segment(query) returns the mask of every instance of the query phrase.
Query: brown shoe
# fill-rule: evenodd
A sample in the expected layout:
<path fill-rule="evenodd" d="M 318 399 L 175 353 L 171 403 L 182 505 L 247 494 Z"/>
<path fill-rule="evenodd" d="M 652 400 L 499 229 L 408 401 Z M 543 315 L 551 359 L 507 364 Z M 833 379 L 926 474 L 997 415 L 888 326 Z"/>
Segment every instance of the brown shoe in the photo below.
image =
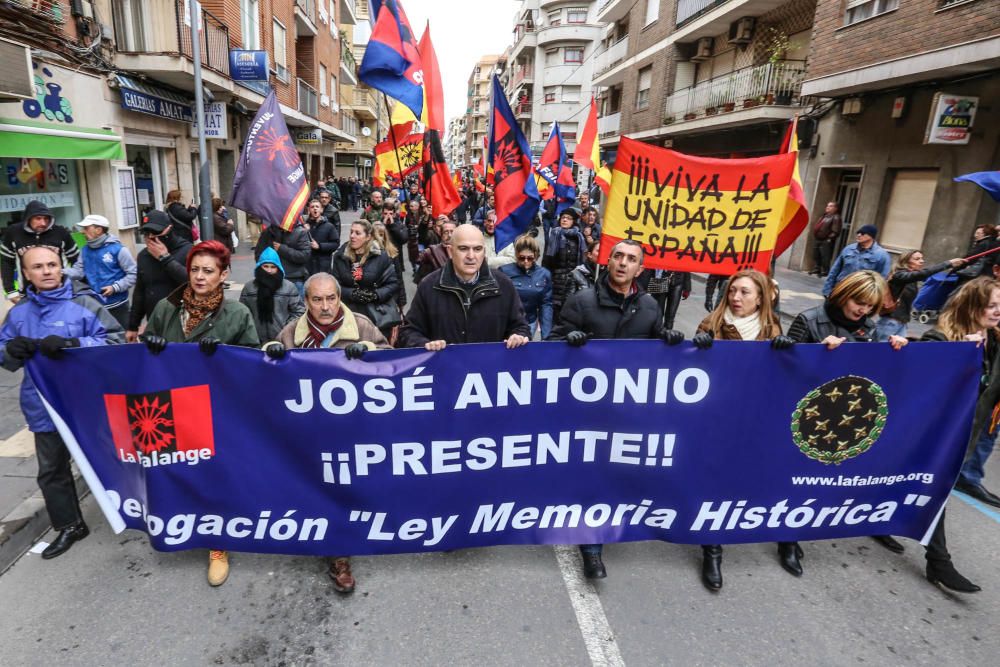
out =
<path fill-rule="evenodd" d="M 354 592 L 355 587 L 355 580 L 351 572 L 349 558 L 345 557 L 331 559 L 328 573 L 333 583 L 333 587 L 337 592 L 346 594 Z"/>

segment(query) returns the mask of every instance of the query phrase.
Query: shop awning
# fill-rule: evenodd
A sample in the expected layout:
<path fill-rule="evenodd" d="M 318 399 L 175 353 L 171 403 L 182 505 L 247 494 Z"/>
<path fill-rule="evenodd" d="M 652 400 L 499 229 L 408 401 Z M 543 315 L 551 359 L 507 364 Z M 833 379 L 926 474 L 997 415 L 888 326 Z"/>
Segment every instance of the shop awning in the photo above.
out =
<path fill-rule="evenodd" d="M 109 130 L 71 126 L 56 126 L 51 123 L 0 118 L 0 157 L 13 157 L 59 159 L 122 160 L 126 159 L 121 137 Z"/>
<path fill-rule="evenodd" d="M 172 91 L 166 88 L 125 75 L 117 74 L 116 81 L 121 97 L 121 106 L 128 110 L 160 117 L 172 120 L 191 123 L 195 121 L 192 108 L 193 103 L 191 99 L 178 92 Z"/>

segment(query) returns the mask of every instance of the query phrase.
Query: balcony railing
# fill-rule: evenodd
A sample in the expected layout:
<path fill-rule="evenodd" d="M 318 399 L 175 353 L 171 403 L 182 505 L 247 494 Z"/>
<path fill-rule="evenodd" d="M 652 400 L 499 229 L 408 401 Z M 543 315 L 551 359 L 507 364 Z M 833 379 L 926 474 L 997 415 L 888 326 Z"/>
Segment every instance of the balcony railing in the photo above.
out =
<path fill-rule="evenodd" d="M 628 35 L 621 39 L 597 54 L 594 66 L 594 74 L 600 74 L 610 69 L 625 59 L 627 55 L 628 47 Z"/>
<path fill-rule="evenodd" d="M 534 73 L 533 65 L 522 65 L 513 68 L 513 86 L 516 86 L 523 81 L 527 79 L 529 80 L 533 79 Z"/>
<path fill-rule="evenodd" d="M 316 20 L 316 5 L 315 0 L 295 0 L 295 4 L 299 10 L 315 24 Z"/>
<path fill-rule="evenodd" d="M 719 5 L 724 4 L 730 0 L 678 0 L 675 23 L 678 27 L 687 22 L 709 11 Z"/>
<path fill-rule="evenodd" d="M 597 118 L 598 132 L 600 137 L 619 134 L 620 129 L 621 113 L 616 113 L 600 117 Z"/>
<path fill-rule="evenodd" d="M 355 87 L 353 93 L 353 105 L 368 107 L 374 111 L 378 111 L 378 99 L 375 93 L 370 89 Z"/>
<path fill-rule="evenodd" d="M 666 99 L 663 117 L 669 122 L 692 119 L 701 114 L 708 115 L 766 104 L 789 104 L 798 99 L 806 67 L 806 61 L 788 60 L 740 69 L 675 92 Z"/>
<path fill-rule="evenodd" d="M 66 15 L 58 0 L 9 0 L 3 4 L 10 6 L 14 10 L 18 10 L 35 18 L 41 18 L 52 23 L 61 24 L 65 21 Z"/>
<path fill-rule="evenodd" d="M 302 79 L 297 79 L 297 110 L 312 117 L 318 117 L 317 95 L 316 90 Z"/>
<path fill-rule="evenodd" d="M 514 33 L 514 40 L 515 44 L 526 34 L 535 32 L 535 28 L 534 25 L 530 24 L 519 23 L 516 27 Z"/>
<path fill-rule="evenodd" d="M 201 32 L 200 57 L 202 66 L 212 69 L 224 75 L 229 77 L 229 34 L 228 29 L 222 21 L 206 10 L 201 10 L 203 28 Z M 193 58 L 190 26 L 185 23 L 185 0 L 176 0 L 175 5 L 175 23 L 177 30 L 178 43 L 182 46 L 179 51 L 189 58 Z"/>

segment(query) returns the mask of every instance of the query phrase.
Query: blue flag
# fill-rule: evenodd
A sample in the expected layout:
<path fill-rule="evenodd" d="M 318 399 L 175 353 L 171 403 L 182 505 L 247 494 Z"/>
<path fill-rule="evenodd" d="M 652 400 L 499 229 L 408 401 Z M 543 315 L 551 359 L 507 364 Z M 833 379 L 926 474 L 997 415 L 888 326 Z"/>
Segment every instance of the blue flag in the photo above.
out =
<path fill-rule="evenodd" d="M 995 200 L 1000 202 L 1000 170 L 971 173 L 953 178 L 957 182 L 971 182 L 978 185 L 982 188 Z"/>
<path fill-rule="evenodd" d="M 261 218 L 265 225 L 276 224 L 287 231 L 293 227 L 305 205 L 309 192 L 304 169 L 285 122 L 273 88 L 257 113 L 249 129 L 235 174 L 229 203 L 233 206 Z"/>
<path fill-rule="evenodd" d="M 487 164 L 492 168 L 496 207 L 497 223 L 495 234 L 497 252 L 511 243 L 516 237 L 526 232 L 539 209 L 540 197 L 534 177 L 529 144 L 517 123 L 498 78 L 493 76 L 492 111 L 490 120 Z"/>
<path fill-rule="evenodd" d="M 372 1 L 371 7 L 376 19 L 362 62 L 358 70 L 358 76 L 362 81 L 401 102 L 411 110 L 416 118 L 421 118 L 424 100 L 422 62 L 413 32 L 399 0 Z"/>

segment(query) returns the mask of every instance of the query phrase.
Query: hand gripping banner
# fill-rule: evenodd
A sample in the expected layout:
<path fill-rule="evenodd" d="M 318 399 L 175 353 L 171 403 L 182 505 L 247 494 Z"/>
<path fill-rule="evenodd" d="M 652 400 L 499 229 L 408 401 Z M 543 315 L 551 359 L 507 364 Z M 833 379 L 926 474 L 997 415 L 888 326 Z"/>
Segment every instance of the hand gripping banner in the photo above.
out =
<path fill-rule="evenodd" d="M 957 475 L 969 436 L 979 374 L 978 352 L 971 343 L 920 343 L 895 353 L 887 345 L 847 344 L 835 351 L 808 344 L 777 352 L 764 343 L 718 342 L 707 351 L 653 341 L 593 341 L 581 349 L 558 343 L 533 343 L 513 351 L 498 345 L 450 346 L 437 354 L 415 349 L 367 353 L 363 360 L 348 361 L 340 351 L 298 350 L 275 362 L 258 351 L 223 346 L 210 358 L 193 345 L 172 344 L 156 358 L 140 345 L 71 350 L 59 361 L 34 357 L 26 366 L 113 529 L 146 530 L 156 550 L 207 548 L 286 554 L 385 554 L 510 544 L 579 544 L 647 540 L 700 544 L 831 539 L 884 533 L 921 539 L 932 527 Z M 927 369 L 934 369 L 935 391 L 927 391 Z"/>

